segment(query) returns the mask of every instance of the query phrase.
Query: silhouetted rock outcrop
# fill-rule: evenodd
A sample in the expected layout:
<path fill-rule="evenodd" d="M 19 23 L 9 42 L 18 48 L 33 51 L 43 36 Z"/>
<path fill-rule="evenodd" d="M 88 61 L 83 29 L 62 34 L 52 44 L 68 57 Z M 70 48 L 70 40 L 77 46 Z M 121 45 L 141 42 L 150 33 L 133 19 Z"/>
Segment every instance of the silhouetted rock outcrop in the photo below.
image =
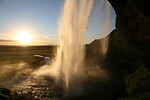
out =
<path fill-rule="evenodd" d="M 113 7 L 115 11 L 117 16 L 116 19 L 116 26 L 115 33 L 114 31 L 111 35 L 111 38 L 114 38 L 109 41 L 111 41 L 110 43 L 118 42 L 117 43 L 118 46 L 122 45 L 125 47 L 130 48 L 134 50 L 134 52 L 137 52 L 148 69 L 150 70 L 150 52 L 149 54 L 150 48 L 150 12 L 149 14 L 150 8 L 150 1 L 148 0 L 112 0 L 108 0 L 111 4 Z"/>
<path fill-rule="evenodd" d="M 147 100 L 150 98 L 149 93 L 150 95 L 150 88 L 149 83 L 150 85 L 150 81 L 148 78 L 150 75 L 150 22 L 150 12 L 149 14 L 150 8 L 150 0 L 108 0 L 114 9 L 116 14 L 116 29 L 111 32 L 109 36 L 109 42 L 108 51 L 106 57 L 107 65 L 105 66 L 108 71 L 110 76 L 108 81 L 104 84 L 110 83 L 110 85 L 106 86 L 105 91 L 108 87 L 111 87 L 107 90 L 113 91 L 112 95 L 107 94 L 106 90 L 105 92 L 106 94 L 105 98 L 107 96 L 112 96 L 110 100 L 120 98 L 119 100 Z M 87 63 L 98 64 L 100 64 L 100 59 L 101 59 L 99 50 L 101 46 L 100 46 L 102 39 L 98 40 L 96 40 L 91 43 L 92 44 L 86 45 L 86 55 Z M 103 91 L 101 88 L 100 92 Z M 115 87 L 115 89 L 112 88 Z"/>

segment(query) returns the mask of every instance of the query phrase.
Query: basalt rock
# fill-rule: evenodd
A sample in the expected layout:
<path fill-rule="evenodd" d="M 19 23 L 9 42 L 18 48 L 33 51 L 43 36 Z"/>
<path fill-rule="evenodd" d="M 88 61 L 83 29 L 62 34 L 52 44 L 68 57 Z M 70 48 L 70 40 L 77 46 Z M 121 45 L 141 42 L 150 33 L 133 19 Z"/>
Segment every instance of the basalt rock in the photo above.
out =
<path fill-rule="evenodd" d="M 117 16 L 116 17 L 116 28 L 114 34 L 111 34 L 111 38 L 112 36 L 113 38 L 110 43 L 114 42 L 118 42 L 117 44 L 118 46 L 122 45 L 127 48 L 130 48 L 139 55 L 141 59 L 145 64 L 146 68 L 150 70 L 150 52 L 149 54 L 150 48 L 150 12 L 149 14 L 150 8 L 150 1 L 148 0 L 108 0 L 111 4 L 114 9 Z"/>

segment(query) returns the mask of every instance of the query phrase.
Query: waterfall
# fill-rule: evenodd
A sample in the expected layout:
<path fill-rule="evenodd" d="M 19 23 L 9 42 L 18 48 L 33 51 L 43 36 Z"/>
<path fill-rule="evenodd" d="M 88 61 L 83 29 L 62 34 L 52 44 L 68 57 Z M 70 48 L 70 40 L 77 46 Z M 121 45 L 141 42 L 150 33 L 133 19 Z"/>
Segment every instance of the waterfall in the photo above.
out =
<path fill-rule="evenodd" d="M 87 26 L 90 14 L 94 4 L 94 0 L 66 0 L 65 2 L 63 15 L 60 27 L 60 34 L 59 32 L 60 37 L 60 41 L 59 46 L 57 51 L 57 55 L 54 62 L 53 63 L 53 67 L 55 71 L 52 71 L 55 73 L 53 73 L 59 81 L 60 79 L 64 80 L 66 88 L 69 89 L 70 86 L 74 86 L 77 85 L 79 79 L 82 72 L 83 63 L 84 59 L 84 34 L 87 28 Z"/>

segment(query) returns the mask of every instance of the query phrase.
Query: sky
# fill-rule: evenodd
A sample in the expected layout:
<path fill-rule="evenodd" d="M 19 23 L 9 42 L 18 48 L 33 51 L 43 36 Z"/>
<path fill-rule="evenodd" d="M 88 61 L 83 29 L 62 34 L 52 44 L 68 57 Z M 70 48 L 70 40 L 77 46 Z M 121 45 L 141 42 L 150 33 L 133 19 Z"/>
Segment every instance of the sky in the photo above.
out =
<path fill-rule="evenodd" d="M 24 32 L 22 31 L 28 32 L 32 34 L 32 45 L 50 45 L 57 44 L 58 42 L 59 37 L 58 37 L 60 18 L 62 17 L 63 9 L 64 4 L 65 0 L 0 0 L 0 45 L 15 45 L 20 44 L 15 39 L 16 35 L 20 32 Z M 88 29 L 86 30 L 85 37 L 85 43 L 89 43 L 96 39 L 102 38 L 109 34 L 115 27 L 115 20 L 116 16 L 114 11 L 112 7 L 110 7 L 110 13 L 108 17 L 107 12 L 109 11 L 105 9 L 104 4 L 101 3 L 101 0 L 95 0 L 95 4 L 91 14 L 90 19 L 88 25 Z M 109 31 L 104 30 L 106 29 L 106 25 L 107 23 L 110 27 Z M 107 21 L 107 20 L 110 16 L 110 20 Z M 106 2 L 106 3 L 110 4 L 107 2 Z"/>

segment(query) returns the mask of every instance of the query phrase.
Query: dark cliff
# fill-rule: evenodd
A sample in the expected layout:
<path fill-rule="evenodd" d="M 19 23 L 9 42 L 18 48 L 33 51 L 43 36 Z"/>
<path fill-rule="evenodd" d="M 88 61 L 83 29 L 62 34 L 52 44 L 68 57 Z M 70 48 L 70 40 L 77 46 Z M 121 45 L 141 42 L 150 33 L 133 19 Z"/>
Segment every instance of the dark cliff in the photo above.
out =
<path fill-rule="evenodd" d="M 113 7 L 115 11 L 117 16 L 116 19 L 116 29 L 110 34 L 111 40 L 110 40 L 112 44 L 116 41 L 118 46 L 123 45 L 123 47 L 130 48 L 140 56 L 142 60 L 145 64 L 148 69 L 150 69 L 150 52 L 149 54 L 150 48 L 150 5 L 150 1 L 148 0 L 108 0 L 111 4 Z"/>
<path fill-rule="evenodd" d="M 113 90 L 113 91 L 112 95 L 108 95 L 112 97 L 110 100 L 117 100 L 117 98 L 122 98 L 118 100 L 146 100 L 150 99 L 150 67 L 150 0 L 108 0 L 114 9 L 116 14 L 116 29 L 112 31 L 109 35 L 109 44 L 107 53 L 104 61 L 108 62 L 102 66 L 101 65 L 101 60 L 104 57 L 100 57 L 101 53 L 99 52 L 101 45 L 100 45 L 103 40 L 103 39 L 93 41 L 90 45 L 86 45 L 86 59 L 88 64 L 95 64 L 99 65 L 109 72 L 110 74 L 110 81 L 109 79 L 108 83 L 112 84 L 107 86 L 106 85 L 105 90 L 109 87 L 107 93 Z M 107 97 L 107 95 L 103 97 Z M 102 88 L 101 90 L 98 91 L 102 91 Z M 112 88 L 115 87 L 115 89 Z"/>

